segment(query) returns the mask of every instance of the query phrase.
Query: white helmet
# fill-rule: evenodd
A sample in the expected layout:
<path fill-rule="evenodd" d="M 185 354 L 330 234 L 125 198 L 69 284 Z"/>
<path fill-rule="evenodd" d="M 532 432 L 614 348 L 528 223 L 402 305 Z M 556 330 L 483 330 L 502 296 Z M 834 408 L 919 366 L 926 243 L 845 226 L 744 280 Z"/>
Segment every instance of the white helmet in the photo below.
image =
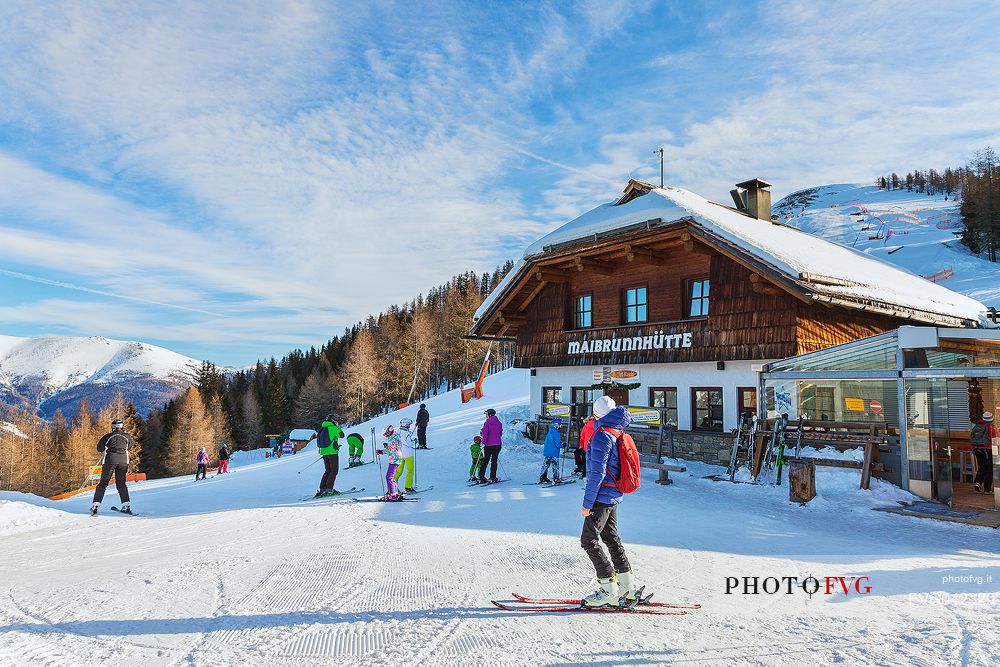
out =
<path fill-rule="evenodd" d="M 409 430 L 414 422 L 408 418 L 404 418 L 400 420 L 400 428 L 405 430 Z"/>

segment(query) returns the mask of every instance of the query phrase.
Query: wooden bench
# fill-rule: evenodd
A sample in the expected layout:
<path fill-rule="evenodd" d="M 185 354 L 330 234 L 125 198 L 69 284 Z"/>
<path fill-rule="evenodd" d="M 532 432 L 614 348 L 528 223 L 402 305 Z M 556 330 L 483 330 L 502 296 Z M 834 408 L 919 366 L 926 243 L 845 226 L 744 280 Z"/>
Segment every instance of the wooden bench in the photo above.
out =
<path fill-rule="evenodd" d="M 656 481 L 656 484 L 667 485 L 674 483 L 669 477 L 669 472 L 674 472 L 681 473 L 686 472 L 686 467 L 677 465 L 661 463 L 651 458 L 646 458 L 640 457 L 640 467 L 657 469 L 659 472 L 659 477 Z"/>

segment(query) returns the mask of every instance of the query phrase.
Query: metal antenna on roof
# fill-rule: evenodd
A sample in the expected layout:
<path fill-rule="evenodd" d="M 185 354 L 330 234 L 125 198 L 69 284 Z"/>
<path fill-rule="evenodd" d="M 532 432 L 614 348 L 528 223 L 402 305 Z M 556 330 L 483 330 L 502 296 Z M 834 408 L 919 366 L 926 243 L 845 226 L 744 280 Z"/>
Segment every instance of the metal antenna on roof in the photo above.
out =
<path fill-rule="evenodd" d="M 662 147 L 654 151 L 654 154 L 658 154 L 659 158 L 660 166 L 660 188 L 664 187 L 664 150 Z"/>

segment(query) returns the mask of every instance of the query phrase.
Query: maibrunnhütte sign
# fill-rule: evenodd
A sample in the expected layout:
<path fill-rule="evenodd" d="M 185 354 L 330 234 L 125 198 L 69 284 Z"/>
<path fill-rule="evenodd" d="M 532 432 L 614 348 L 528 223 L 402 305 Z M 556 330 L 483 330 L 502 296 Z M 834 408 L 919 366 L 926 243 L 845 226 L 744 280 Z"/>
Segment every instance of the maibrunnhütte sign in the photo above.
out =
<path fill-rule="evenodd" d="M 579 354 L 638 351 L 687 348 L 693 347 L 692 332 L 678 333 L 666 333 L 661 330 L 651 335 L 644 336 L 622 337 L 589 340 L 585 338 L 581 340 L 572 340 L 568 342 L 568 354 Z"/>

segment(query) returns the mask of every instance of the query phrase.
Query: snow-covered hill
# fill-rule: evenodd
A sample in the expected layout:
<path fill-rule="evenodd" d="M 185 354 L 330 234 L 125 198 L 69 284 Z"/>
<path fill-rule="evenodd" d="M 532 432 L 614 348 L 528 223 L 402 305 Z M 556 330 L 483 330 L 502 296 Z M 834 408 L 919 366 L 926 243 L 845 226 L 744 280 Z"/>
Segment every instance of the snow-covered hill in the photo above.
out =
<path fill-rule="evenodd" d="M 48 336 L 33 338 L 0 336 L 0 401 L 24 407 L 37 406 L 45 416 L 50 416 L 60 407 L 67 416 L 73 415 L 81 398 L 86 396 L 95 409 L 105 405 L 118 389 L 143 413 L 166 402 L 191 384 L 194 373 L 200 362 L 163 348 L 139 342 L 111 340 L 101 337 L 76 337 Z"/>
<path fill-rule="evenodd" d="M 1000 307 L 1000 265 L 971 254 L 958 240 L 956 234 L 960 229 L 959 203 L 952 195 L 946 199 L 944 194 L 928 195 L 904 190 L 886 191 L 876 187 L 857 184 L 835 184 L 808 189 L 788 195 L 774 206 L 775 219 L 887 261 L 990 306 Z"/>
<path fill-rule="evenodd" d="M 307 502 L 322 474 L 314 446 L 276 460 L 238 453 L 228 474 L 194 482 L 193 475 L 132 484 L 132 501 L 141 516 L 87 515 L 89 494 L 58 502 L 0 491 L 0 650 L 0 664 L 203 665 L 621 665 L 691 663 L 708 665 L 917 664 L 996 665 L 1000 660 L 996 605 L 998 566 L 995 530 L 874 513 L 870 507 L 893 502 L 903 492 L 878 482 L 870 493 L 857 490 L 857 471 L 826 468 L 816 472 L 820 496 L 804 507 L 787 502 L 787 488 L 716 482 L 701 477 L 721 469 L 692 462 L 670 487 L 655 485 L 655 471 L 647 469 L 641 488 L 621 505 L 619 525 L 633 569 L 660 601 L 702 604 L 683 617 L 526 613 L 497 610 L 490 599 L 510 599 L 512 591 L 543 596 L 576 596 L 593 591 L 593 568 L 580 546 L 582 483 L 552 489 L 536 485 L 542 450 L 520 436 L 515 421 L 527 417 L 529 377 L 525 370 L 508 370 L 486 378 L 485 399 L 462 405 L 456 391 L 428 400 L 430 451 L 417 451 L 417 488 L 435 487 L 404 504 L 357 503 L 347 497 Z M 487 487 L 468 487 L 469 444 L 489 406 L 496 409 L 505 426 L 501 474 L 510 481 Z M 807 577 L 867 577 L 870 593 L 780 594 L 725 592 L 729 578 Z M 338 488 L 366 487 L 363 497 L 381 493 L 381 469 L 372 463 L 339 473 Z M 415 413 L 413 407 L 353 428 L 366 436 Z M 119 501 L 112 486 L 104 507 Z"/>

